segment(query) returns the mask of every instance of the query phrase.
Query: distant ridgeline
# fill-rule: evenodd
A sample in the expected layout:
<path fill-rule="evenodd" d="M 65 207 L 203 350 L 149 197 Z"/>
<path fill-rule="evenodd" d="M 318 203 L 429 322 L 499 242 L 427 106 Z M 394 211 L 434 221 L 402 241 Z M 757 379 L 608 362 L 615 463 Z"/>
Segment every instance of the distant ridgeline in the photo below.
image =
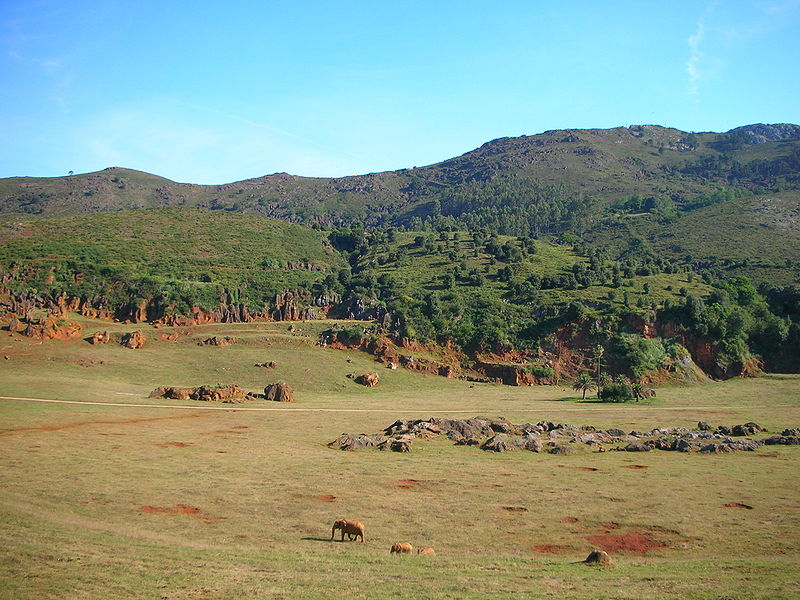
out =
<path fill-rule="evenodd" d="M 671 377 L 695 364 L 717 378 L 768 370 L 800 371 L 800 126 L 755 124 L 725 133 L 687 133 L 652 125 L 604 130 L 571 130 L 495 140 L 463 156 L 426 167 L 336 179 L 306 178 L 280 174 L 219 186 L 180 184 L 140 172 L 114 168 L 91 174 L 46 179 L 16 178 L 0 180 L 0 297 L 5 315 L 31 319 L 40 308 L 125 320 L 181 324 L 337 317 L 376 320 L 375 331 L 350 331 L 344 336 L 364 346 L 382 335 L 452 348 L 473 357 L 520 363 L 539 381 L 569 376 L 591 365 L 598 351 L 609 371 L 637 378 Z"/>

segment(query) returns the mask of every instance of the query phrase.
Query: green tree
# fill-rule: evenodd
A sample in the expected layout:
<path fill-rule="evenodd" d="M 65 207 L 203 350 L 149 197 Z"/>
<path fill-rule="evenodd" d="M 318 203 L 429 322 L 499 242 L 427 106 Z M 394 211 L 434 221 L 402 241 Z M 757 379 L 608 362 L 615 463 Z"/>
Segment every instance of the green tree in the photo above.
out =
<path fill-rule="evenodd" d="M 586 400 L 585 399 L 587 391 L 594 389 L 596 385 L 590 374 L 587 372 L 581 372 L 577 377 L 574 382 L 572 386 L 574 390 L 582 392 L 582 400 Z"/>

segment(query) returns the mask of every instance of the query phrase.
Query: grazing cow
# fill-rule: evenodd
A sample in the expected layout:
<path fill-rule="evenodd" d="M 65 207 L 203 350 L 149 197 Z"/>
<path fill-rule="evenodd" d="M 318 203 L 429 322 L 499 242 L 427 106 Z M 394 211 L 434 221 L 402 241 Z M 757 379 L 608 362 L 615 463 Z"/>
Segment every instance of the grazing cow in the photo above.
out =
<path fill-rule="evenodd" d="M 411 554 L 413 550 L 412 545 L 408 543 L 396 543 L 391 546 L 390 554 L 399 553 Z"/>

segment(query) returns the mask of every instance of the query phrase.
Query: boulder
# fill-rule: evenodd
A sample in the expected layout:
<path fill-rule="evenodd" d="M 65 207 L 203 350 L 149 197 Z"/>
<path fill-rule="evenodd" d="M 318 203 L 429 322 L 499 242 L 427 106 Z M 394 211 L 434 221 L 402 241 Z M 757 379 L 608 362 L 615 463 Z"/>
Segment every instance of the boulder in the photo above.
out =
<path fill-rule="evenodd" d="M 18 317 L 12 318 L 7 327 L 8 331 L 13 332 L 21 332 L 25 330 L 26 326 Z"/>
<path fill-rule="evenodd" d="M 363 374 L 355 378 L 356 383 L 358 383 L 366 387 L 374 387 L 378 385 L 380 380 L 379 375 L 375 372 L 371 373 Z"/>
<path fill-rule="evenodd" d="M 542 440 L 535 436 L 530 434 L 526 434 L 519 438 L 517 441 L 518 446 L 522 449 L 527 450 L 533 452 L 541 452 L 543 448 L 543 444 Z"/>
<path fill-rule="evenodd" d="M 255 364 L 256 367 L 268 368 L 273 369 L 277 366 L 276 362 L 272 361 L 267 361 L 269 362 L 259 363 Z"/>
<path fill-rule="evenodd" d="M 150 398 L 159 397 L 169 399 L 189 400 L 197 388 L 185 387 L 179 387 L 165 386 L 157 388 L 151 392 L 149 396 Z"/>
<path fill-rule="evenodd" d="M 697 423 L 697 429 L 701 431 L 707 431 L 711 430 L 711 427 L 707 422 L 701 421 Z"/>
<path fill-rule="evenodd" d="M 676 440 L 672 438 L 664 437 L 660 437 L 654 441 L 654 447 L 655 449 L 668 451 L 675 450 L 676 444 Z"/>
<path fill-rule="evenodd" d="M 574 454 L 576 451 L 574 447 L 568 445 L 562 444 L 554 444 L 548 449 L 548 453 L 556 455 L 567 455 Z"/>
<path fill-rule="evenodd" d="M 339 438 L 329 443 L 327 447 L 336 448 L 345 451 L 350 451 L 357 450 L 369 447 L 374 447 L 386 442 L 382 435 L 378 434 L 371 435 L 363 434 L 355 435 L 343 434 Z"/>
<path fill-rule="evenodd" d="M 129 333 L 123 334 L 121 345 L 128 348 L 133 349 L 140 349 L 145 345 L 146 339 L 143 334 L 139 331 L 134 331 Z"/>
<path fill-rule="evenodd" d="M 630 452 L 647 452 L 653 450 L 656 446 L 656 441 L 652 440 L 641 442 L 633 442 L 625 446 L 624 450 Z"/>
<path fill-rule="evenodd" d="M 389 444 L 390 450 L 396 452 L 410 452 L 412 443 L 412 437 L 405 437 L 396 439 L 392 439 Z"/>
<path fill-rule="evenodd" d="M 438 375 L 449 378 L 453 378 L 457 376 L 456 368 L 451 365 L 441 365 L 438 369 Z"/>
<path fill-rule="evenodd" d="M 592 565 L 609 566 L 614 565 L 610 557 L 606 551 L 592 551 L 587 557 L 584 561 L 585 564 Z"/>
<path fill-rule="evenodd" d="M 681 439 L 676 441 L 675 450 L 682 452 L 694 452 L 698 451 L 700 447 L 698 443 L 685 439 Z"/>
<path fill-rule="evenodd" d="M 461 436 L 460 438 L 455 440 L 455 445 L 464 446 L 480 446 L 481 440 L 477 438 L 473 437 L 465 437 Z"/>
<path fill-rule="evenodd" d="M 481 449 L 490 451 L 501 452 L 510 450 L 512 447 L 509 442 L 508 434 L 498 433 L 485 441 Z"/>
<path fill-rule="evenodd" d="M 700 450 L 701 453 L 729 453 L 733 452 L 733 448 L 726 444 L 722 443 L 714 443 L 703 446 Z"/>
<path fill-rule="evenodd" d="M 101 331 L 95 331 L 90 341 L 93 345 L 97 345 L 108 344 L 110 341 L 110 336 L 108 331 L 99 332 Z"/>
<path fill-rule="evenodd" d="M 731 429 L 731 435 L 738 436 L 751 436 L 761 432 L 763 428 L 757 424 L 752 422 L 742 424 L 738 425 L 734 425 Z"/>
<path fill-rule="evenodd" d="M 294 402 L 293 394 L 293 390 L 287 385 L 280 383 L 275 383 L 266 386 L 264 389 L 264 396 L 266 400 L 281 402 Z"/>
<path fill-rule="evenodd" d="M 774 436 L 764 439 L 763 443 L 767 445 L 800 445 L 800 436 Z"/>

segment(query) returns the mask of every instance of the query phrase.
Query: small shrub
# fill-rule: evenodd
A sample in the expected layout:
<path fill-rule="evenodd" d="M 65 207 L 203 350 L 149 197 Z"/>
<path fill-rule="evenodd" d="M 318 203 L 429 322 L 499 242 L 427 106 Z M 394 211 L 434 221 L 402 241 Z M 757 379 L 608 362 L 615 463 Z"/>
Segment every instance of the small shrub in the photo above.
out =
<path fill-rule="evenodd" d="M 626 402 L 633 401 L 635 398 L 632 386 L 628 383 L 616 383 L 612 382 L 607 384 L 600 388 L 598 396 L 602 400 L 606 402 Z"/>

